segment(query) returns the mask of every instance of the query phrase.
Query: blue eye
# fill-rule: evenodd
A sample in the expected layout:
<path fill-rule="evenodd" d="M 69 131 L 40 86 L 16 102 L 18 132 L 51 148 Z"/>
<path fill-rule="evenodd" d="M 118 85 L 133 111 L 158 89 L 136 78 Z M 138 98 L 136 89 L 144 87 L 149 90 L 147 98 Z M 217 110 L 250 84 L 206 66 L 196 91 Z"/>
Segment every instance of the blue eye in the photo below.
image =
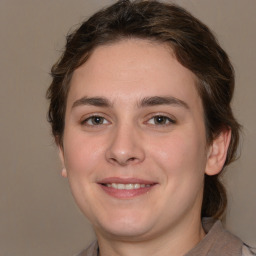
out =
<path fill-rule="evenodd" d="M 101 125 L 108 124 L 108 122 L 104 117 L 98 116 L 92 116 L 88 118 L 83 121 L 82 124 L 84 124 L 90 126 L 96 126 Z"/>
<path fill-rule="evenodd" d="M 159 125 L 159 126 L 163 125 L 174 124 L 175 122 L 175 121 L 168 117 L 160 115 L 156 115 L 158 116 L 155 116 L 150 119 L 149 119 L 148 123 L 154 125 Z"/>

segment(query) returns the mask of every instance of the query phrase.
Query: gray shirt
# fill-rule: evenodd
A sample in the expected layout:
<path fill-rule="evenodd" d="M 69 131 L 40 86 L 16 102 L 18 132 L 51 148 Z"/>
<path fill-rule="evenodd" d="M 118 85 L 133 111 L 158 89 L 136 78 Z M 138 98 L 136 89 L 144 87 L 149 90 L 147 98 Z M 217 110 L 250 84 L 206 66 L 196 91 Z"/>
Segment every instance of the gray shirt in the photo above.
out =
<path fill-rule="evenodd" d="M 183 256 L 251 256 L 256 255 L 256 252 L 246 245 L 237 237 L 232 234 L 223 228 L 221 221 L 216 221 L 210 218 L 204 218 L 202 222 L 206 235 L 194 248 Z M 99 250 L 97 241 L 93 242 L 88 248 L 77 255 L 78 256 L 99 256 Z"/>

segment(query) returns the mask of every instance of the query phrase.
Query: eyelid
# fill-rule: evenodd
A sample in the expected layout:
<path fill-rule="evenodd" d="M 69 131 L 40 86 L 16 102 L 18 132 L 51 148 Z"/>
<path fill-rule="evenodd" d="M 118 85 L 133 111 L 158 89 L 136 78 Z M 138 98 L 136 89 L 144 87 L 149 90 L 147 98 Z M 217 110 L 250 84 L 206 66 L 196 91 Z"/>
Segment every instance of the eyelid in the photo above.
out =
<path fill-rule="evenodd" d="M 82 117 L 80 121 L 81 125 L 86 125 L 86 122 L 94 117 L 98 117 L 102 118 L 108 122 L 109 125 L 112 122 L 108 120 L 111 118 L 106 117 L 106 115 L 102 113 L 90 113 L 92 114 L 87 114 Z M 87 126 L 97 126 L 108 125 L 106 124 L 101 124 L 97 125 L 87 124 Z"/>
<path fill-rule="evenodd" d="M 147 124 L 153 126 L 157 126 L 162 127 L 172 125 L 177 123 L 177 122 L 176 118 L 172 115 L 165 113 L 159 112 L 155 112 L 157 113 L 152 113 L 146 116 L 145 121 L 142 123 Z M 107 124 L 106 123 L 95 125 L 91 124 L 87 124 L 88 127 L 107 125 L 112 123 L 112 122 L 109 116 L 103 113 L 101 113 L 95 112 L 97 113 L 92 113 L 84 115 L 80 120 L 81 125 L 86 125 L 86 122 L 92 118 L 94 117 L 98 117 L 102 118 L 107 121 Z M 166 124 L 150 124 L 149 121 L 154 118 L 156 118 L 157 117 L 162 117 L 166 118 L 169 122 Z"/>
<path fill-rule="evenodd" d="M 157 112 L 158 113 L 153 113 L 149 115 L 144 123 L 146 123 L 153 126 L 158 126 L 160 127 L 172 125 L 177 123 L 177 121 L 175 117 L 169 114 Z M 154 118 L 156 118 L 157 117 L 163 117 L 168 119 L 169 123 L 167 124 L 149 124 L 149 121 Z"/>

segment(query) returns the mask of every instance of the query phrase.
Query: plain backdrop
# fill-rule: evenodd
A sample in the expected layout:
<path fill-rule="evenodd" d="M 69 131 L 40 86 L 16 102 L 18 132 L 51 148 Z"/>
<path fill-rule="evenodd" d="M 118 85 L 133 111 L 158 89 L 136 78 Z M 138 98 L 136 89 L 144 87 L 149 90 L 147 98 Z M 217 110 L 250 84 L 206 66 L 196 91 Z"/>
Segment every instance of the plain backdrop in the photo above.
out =
<path fill-rule="evenodd" d="M 45 96 L 45 92 L 50 82 L 49 72 L 52 65 L 57 59 L 64 45 L 67 32 L 100 8 L 115 1 L 83 0 L 0 0 L 0 7 L 0 157 L 0 256 L 70 256 L 87 246 L 93 240 L 94 235 L 90 225 L 76 207 L 69 190 L 67 181 L 60 176 L 61 167 L 58 158 L 57 151 L 50 133 L 50 128 L 46 121 L 47 103 Z M 241 148 L 242 154 L 240 159 L 229 167 L 225 176 L 225 182 L 228 188 L 229 202 L 226 219 L 226 227 L 249 244 L 256 246 L 256 154 L 256 100 L 255 71 L 256 55 L 255 47 L 256 35 L 256 0 L 185 0 L 175 2 L 186 8 L 213 29 L 224 49 L 228 52 L 236 70 L 236 89 L 233 104 L 235 115 L 244 127 Z"/>

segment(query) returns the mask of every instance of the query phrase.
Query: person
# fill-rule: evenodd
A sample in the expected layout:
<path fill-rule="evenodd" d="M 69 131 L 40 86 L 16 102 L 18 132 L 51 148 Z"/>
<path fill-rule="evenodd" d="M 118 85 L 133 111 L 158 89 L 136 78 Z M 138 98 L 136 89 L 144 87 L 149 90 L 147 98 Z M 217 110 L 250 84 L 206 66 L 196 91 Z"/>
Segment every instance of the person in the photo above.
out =
<path fill-rule="evenodd" d="M 62 176 L 68 177 L 72 193 L 81 210 L 91 223 L 95 231 L 97 240 L 79 255 L 95 256 L 134 255 L 188 255 L 253 255 L 252 249 L 222 227 L 220 220 L 225 211 L 227 200 L 225 189 L 220 180 L 220 176 L 226 166 L 236 158 L 240 126 L 234 117 L 230 105 L 234 89 L 234 71 L 229 59 L 207 26 L 179 6 L 158 1 L 133 1 L 125 0 L 117 2 L 95 14 L 81 25 L 77 30 L 68 35 L 65 51 L 58 61 L 51 69 L 52 82 L 47 92 L 47 97 L 50 101 L 48 116 L 54 138 L 59 148 L 60 156 L 63 165 Z"/>

